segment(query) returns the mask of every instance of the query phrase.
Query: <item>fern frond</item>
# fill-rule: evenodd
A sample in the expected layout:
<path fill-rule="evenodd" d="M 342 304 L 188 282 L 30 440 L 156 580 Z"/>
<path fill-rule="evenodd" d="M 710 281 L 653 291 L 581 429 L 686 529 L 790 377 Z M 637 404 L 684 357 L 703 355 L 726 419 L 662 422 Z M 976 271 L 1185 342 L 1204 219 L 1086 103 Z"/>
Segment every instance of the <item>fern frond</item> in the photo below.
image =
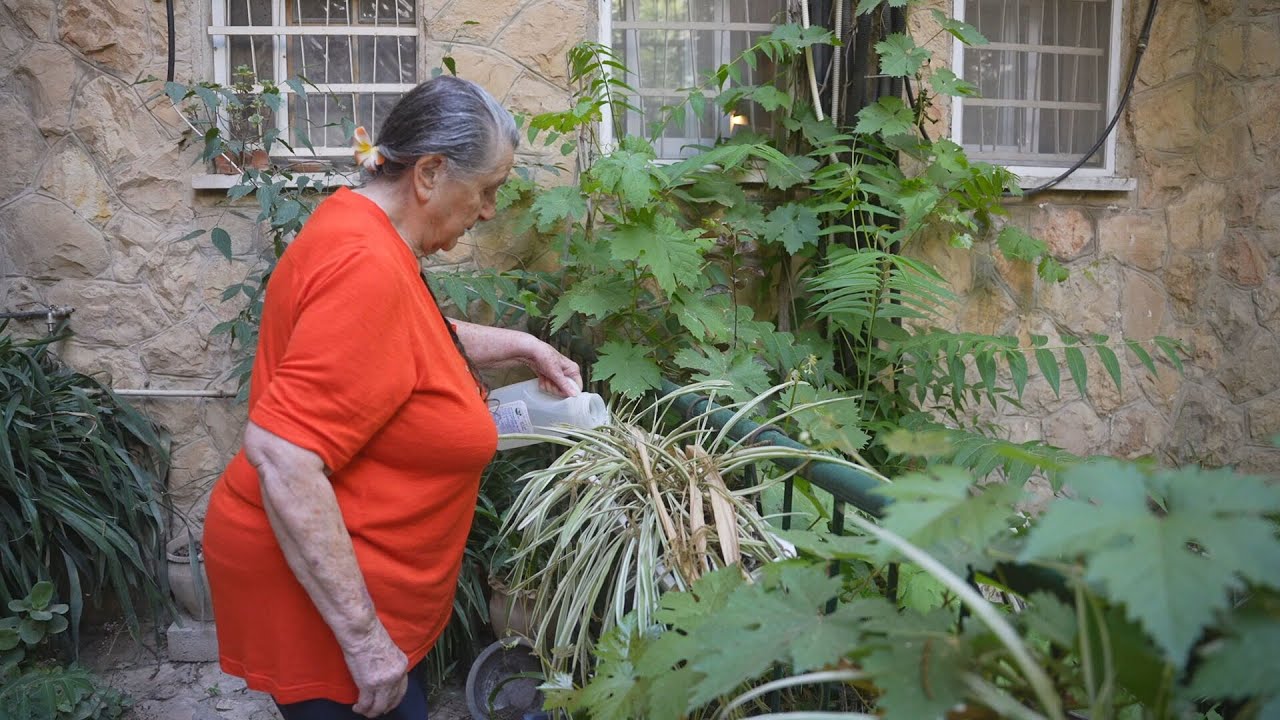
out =
<path fill-rule="evenodd" d="M 815 295 L 815 309 L 819 316 L 827 318 L 855 336 L 860 336 L 878 319 L 904 319 L 928 321 L 936 317 L 947 303 L 955 300 L 954 294 L 947 288 L 945 279 L 931 267 L 913 259 L 877 250 L 840 247 L 832 250 L 828 265 L 808 284 Z"/>

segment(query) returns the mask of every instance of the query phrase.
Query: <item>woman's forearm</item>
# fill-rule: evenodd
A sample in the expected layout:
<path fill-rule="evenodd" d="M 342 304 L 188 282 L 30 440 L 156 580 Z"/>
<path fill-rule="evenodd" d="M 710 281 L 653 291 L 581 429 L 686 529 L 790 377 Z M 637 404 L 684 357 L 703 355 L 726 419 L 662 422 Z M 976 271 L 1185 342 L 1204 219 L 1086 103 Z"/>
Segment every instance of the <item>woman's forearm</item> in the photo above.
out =
<path fill-rule="evenodd" d="M 345 527 L 332 487 L 319 457 L 250 423 L 245 438 L 245 453 L 259 473 L 263 502 L 271 525 L 288 564 L 345 651 L 351 652 L 382 629 L 356 560 L 350 537 Z"/>
<path fill-rule="evenodd" d="M 496 368 L 512 366 L 521 363 L 534 352 L 536 343 L 541 345 L 541 341 L 527 333 L 515 330 L 494 327 L 453 320 L 459 339 L 473 363 L 479 368 Z"/>

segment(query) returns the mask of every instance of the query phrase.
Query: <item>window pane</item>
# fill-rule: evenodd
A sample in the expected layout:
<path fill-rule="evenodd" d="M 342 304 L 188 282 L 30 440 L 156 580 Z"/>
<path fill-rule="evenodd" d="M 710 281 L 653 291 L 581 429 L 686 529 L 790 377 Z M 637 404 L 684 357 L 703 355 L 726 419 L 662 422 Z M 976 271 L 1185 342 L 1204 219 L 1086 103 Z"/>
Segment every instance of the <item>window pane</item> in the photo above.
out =
<path fill-rule="evenodd" d="M 630 71 L 627 80 L 639 94 L 630 100 L 642 111 L 629 113 L 623 120 L 625 133 L 650 135 L 651 126 L 667 114 L 662 108 L 686 100 L 686 90 L 706 83 L 707 77 L 721 65 L 730 62 L 766 32 L 772 19 L 781 15 L 783 0 L 616 0 L 613 4 L 613 50 Z M 729 134 L 729 119 L 710 106 L 699 119 L 686 108 L 684 122 L 668 122 L 657 136 L 660 156 L 673 157 L 692 154 L 691 145 L 711 145 Z M 773 127 L 771 115 L 752 103 L 745 103 L 739 110 L 753 130 L 766 133 Z M 763 60 L 754 72 L 744 66 L 743 81 L 753 84 L 771 83 L 776 72 L 772 64 Z M 762 24 L 761 29 L 730 29 L 729 22 Z"/>
<path fill-rule="evenodd" d="M 1111 20 L 1110 0 L 965 0 L 966 20 L 977 27 L 991 42 L 986 47 L 965 49 L 964 76 L 978 87 L 979 99 L 964 100 L 962 135 L 966 148 L 981 159 L 1008 164 L 1026 164 L 1063 167 L 1071 165 L 1096 141 L 1106 123 Z M 1099 152 L 1085 166 L 1100 167 L 1104 160 Z"/>
<path fill-rule="evenodd" d="M 401 96 L 396 93 L 344 93 L 346 94 L 308 95 L 305 100 L 295 96 L 289 96 L 289 109 L 292 128 L 289 135 L 293 136 L 293 129 L 305 129 L 315 147 L 345 147 L 348 143 L 343 133 L 342 120 L 349 119 L 356 125 L 377 129 Z"/>
<path fill-rule="evenodd" d="M 338 35 L 288 36 L 287 42 L 290 76 L 300 74 L 317 83 L 415 83 L 416 43 L 412 37 L 347 36 Z"/>
<path fill-rule="evenodd" d="M 235 70 L 240 67 L 249 67 L 255 78 L 274 79 L 272 40 L 271 36 L 230 36 L 228 40 L 229 70 L 228 76 L 234 82 Z M 271 4 L 271 0 L 229 0 L 227 7 L 228 13 L 228 25 L 270 26 L 273 20 Z"/>

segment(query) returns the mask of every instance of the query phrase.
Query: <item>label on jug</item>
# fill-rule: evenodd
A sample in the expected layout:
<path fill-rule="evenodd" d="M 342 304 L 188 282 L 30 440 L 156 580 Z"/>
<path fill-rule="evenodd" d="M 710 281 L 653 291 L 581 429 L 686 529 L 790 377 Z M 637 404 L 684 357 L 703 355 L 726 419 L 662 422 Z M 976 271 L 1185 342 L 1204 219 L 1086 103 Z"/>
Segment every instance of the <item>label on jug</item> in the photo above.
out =
<path fill-rule="evenodd" d="M 522 401 L 512 401 L 498 406 L 491 411 L 499 435 L 518 433 L 532 433 L 534 429 L 526 403 Z"/>

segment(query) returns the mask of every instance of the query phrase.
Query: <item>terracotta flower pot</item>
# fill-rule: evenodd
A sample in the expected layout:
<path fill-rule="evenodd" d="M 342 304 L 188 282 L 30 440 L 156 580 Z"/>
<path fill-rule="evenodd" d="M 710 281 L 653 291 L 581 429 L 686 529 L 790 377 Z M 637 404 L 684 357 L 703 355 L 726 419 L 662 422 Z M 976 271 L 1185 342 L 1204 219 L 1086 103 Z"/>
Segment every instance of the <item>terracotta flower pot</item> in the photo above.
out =
<path fill-rule="evenodd" d="M 194 542 L 196 553 L 194 563 L 190 553 L 192 542 L 186 534 L 171 539 L 166 545 L 166 555 L 168 562 L 168 578 L 171 591 L 178 605 L 189 617 L 201 621 L 212 620 L 211 600 L 199 542 Z"/>
<path fill-rule="evenodd" d="M 490 624 L 497 638 L 501 639 L 510 635 L 515 635 L 532 638 L 532 617 L 534 598 L 529 594 L 515 595 L 500 582 L 491 577 L 490 584 L 492 590 L 489 603 Z"/>

